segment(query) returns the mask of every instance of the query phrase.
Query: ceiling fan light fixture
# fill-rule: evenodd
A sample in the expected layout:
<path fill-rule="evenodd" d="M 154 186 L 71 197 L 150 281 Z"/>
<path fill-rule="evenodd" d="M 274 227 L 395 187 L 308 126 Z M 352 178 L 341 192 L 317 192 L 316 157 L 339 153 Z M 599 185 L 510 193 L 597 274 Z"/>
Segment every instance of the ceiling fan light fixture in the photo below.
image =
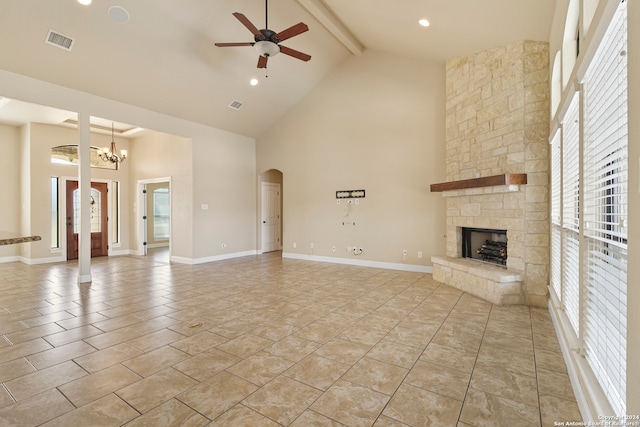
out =
<path fill-rule="evenodd" d="M 280 48 L 277 44 L 270 41 L 263 41 L 255 42 L 254 46 L 255 50 L 262 56 L 266 57 L 270 57 L 274 56 L 280 52 Z"/>

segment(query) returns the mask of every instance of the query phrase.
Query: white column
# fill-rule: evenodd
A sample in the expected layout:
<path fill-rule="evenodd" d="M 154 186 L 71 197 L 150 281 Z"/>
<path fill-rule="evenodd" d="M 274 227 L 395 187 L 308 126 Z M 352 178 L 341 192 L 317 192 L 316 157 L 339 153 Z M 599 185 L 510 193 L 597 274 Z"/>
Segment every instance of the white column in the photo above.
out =
<path fill-rule="evenodd" d="M 79 242 L 78 260 L 79 264 L 78 275 L 78 283 L 88 283 L 92 281 L 91 272 L 91 247 L 90 204 L 91 175 L 90 156 L 90 116 L 85 113 L 78 113 L 78 152 L 79 156 L 78 165 L 78 177 L 80 200 L 80 225 L 78 238 Z"/>

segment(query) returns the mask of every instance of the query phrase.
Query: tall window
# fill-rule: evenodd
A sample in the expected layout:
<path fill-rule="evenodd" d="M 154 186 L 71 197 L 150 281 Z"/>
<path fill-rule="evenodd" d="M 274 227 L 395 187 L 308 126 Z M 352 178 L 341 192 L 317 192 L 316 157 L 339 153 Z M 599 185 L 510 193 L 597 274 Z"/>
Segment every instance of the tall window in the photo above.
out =
<path fill-rule="evenodd" d="M 59 217 L 59 177 L 51 177 L 50 185 L 51 189 L 51 248 L 56 249 L 60 247 L 60 240 Z"/>
<path fill-rule="evenodd" d="M 580 303 L 579 283 L 580 233 L 580 190 L 579 145 L 580 123 L 579 104 L 580 92 L 576 92 L 564 119 L 563 130 L 562 163 L 563 201 L 562 215 L 563 233 L 563 245 L 561 250 L 563 267 L 562 280 L 562 302 L 568 317 L 576 334 L 579 335 L 580 331 L 579 309 Z"/>
<path fill-rule="evenodd" d="M 153 192 L 153 201 L 154 223 L 154 240 L 160 240 L 169 239 L 170 233 L 169 227 L 170 217 L 169 187 L 155 189 Z"/>
<path fill-rule="evenodd" d="M 628 155 L 627 108 L 627 31 L 626 2 L 622 0 L 618 9 L 585 72 L 580 91 L 576 92 L 561 120 L 562 124 L 562 136 L 552 138 L 552 167 L 551 188 L 552 202 L 551 249 L 553 254 L 562 254 L 561 263 L 551 262 L 551 288 L 558 298 L 580 343 L 581 350 L 616 414 L 626 414 L 627 258 Z M 558 285 L 559 271 L 562 282 Z M 559 205 L 563 208 L 559 217 Z M 560 223 L 562 232 L 558 233 Z"/>
<path fill-rule="evenodd" d="M 111 186 L 112 210 L 112 215 L 110 219 L 112 230 L 112 243 L 120 243 L 120 183 L 117 181 L 113 181 Z"/>
<path fill-rule="evenodd" d="M 78 149 L 78 145 L 63 145 L 54 147 L 51 150 L 51 162 L 56 164 L 73 165 L 77 165 L 79 161 Z M 90 166 L 93 168 L 98 168 L 116 170 L 118 169 L 118 163 L 114 163 L 100 159 L 98 153 L 100 149 L 97 147 L 90 147 Z"/>
<path fill-rule="evenodd" d="M 586 72 L 584 85 L 585 111 L 583 172 L 584 184 L 584 282 L 585 296 L 584 329 L 585 353 L 600 383 L 617 413 L 625 414 L 626 385 L 627 239 L 628 143 L 627 120 L 627 50 L 626 1 L 618 11 Z"/>
<path fill-rule="evenodd" d="M 559 296 L 563 295 L 562 290 L 562 241 L 562 164 L 561 137 L 561 133 L 559 130 L 552 139 L 551 146 L 551 156 L 552 168 L 551 193 L 551 251 L 550 282 L 552 287 Z"/>

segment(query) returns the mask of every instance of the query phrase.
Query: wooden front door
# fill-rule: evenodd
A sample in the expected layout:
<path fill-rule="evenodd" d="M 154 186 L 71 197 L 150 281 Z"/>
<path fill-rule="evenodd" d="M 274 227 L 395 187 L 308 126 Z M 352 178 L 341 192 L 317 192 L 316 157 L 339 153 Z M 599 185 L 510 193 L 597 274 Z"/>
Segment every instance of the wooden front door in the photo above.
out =
<path fill-rule="evenodd" d="M 108 231 L 107 202 L 107 183 L 101 183 L 91 182 L 91 189 L 91 256 L 94 257 L 108 255 Z M 80 199 L 77 181 L 67 181 L 66 198 L 66 210 L 67 216 L 66 220 L 67 230 L 67 260 L 78 259 L 78 234 L 80 226 L 79 221 L 80 212 L 79 207 L 79 201 Z"/>

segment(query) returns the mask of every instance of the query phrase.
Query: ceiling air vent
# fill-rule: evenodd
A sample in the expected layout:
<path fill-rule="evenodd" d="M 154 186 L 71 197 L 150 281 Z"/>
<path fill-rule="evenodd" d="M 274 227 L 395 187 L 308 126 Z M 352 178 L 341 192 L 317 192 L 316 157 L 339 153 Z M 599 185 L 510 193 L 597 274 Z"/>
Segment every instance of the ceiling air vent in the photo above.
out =
<path fill-rule="evenodd" d="M 46 38 L 45 43 L 58 47 L 67 51 L 71 51 L 74 41 L 74 39 L 52 30 L 49 30 Z"/>
<path fill-rule="evenodd" d="M 243 106 L 243 103 L 239 101 L 235 100 L 229 104 L 229 107 L 233 109 L 238 110 Z"/>

